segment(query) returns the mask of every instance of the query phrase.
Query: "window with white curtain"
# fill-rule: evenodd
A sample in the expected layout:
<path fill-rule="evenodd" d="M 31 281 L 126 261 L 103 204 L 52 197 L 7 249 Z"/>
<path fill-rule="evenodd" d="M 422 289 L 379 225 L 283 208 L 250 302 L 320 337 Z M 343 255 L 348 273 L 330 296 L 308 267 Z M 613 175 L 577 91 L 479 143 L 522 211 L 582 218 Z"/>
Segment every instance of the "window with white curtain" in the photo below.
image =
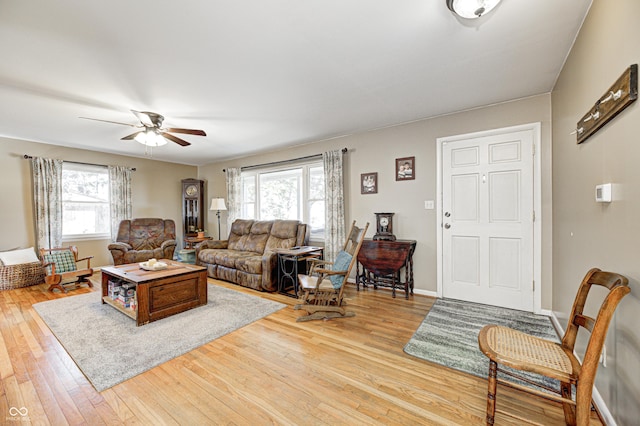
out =
<path fill-rule="evenodd" d="M 73 240 L 110 238 L 109 174 L 107 167 L 83 164 L 64 162 L 62 172 L 63 240 Z"/>
<path fill-rule="evenodd" d="M 280 219 L 300 220 L 310 226 L 310 240 L 321 243 L 324 239 L 324 223 L 325 219 L 324 204 L 324 169 L 321 161 L 292 166 L 242 171 L 242 188 L 241 217 L 247 219 L 269 220 Z"/>

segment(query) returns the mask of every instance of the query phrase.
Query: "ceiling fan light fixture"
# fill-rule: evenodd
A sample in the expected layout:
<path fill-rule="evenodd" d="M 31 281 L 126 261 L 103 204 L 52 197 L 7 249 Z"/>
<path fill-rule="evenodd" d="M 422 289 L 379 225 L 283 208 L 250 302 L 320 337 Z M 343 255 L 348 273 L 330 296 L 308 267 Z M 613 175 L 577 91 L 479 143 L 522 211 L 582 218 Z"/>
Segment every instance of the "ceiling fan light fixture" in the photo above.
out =
<path fill-rule="evenodd" d="M 501 0 L 446 0 L 447 7 L 454 13 L 459 16 L 466 19 L 476 19 L 488 13 L 498 5 Z"/>
<path fill-rule="evenodd" d="M 138 133 L 139 134 L 135 136 L 134 140 L 146 146 L 156 147 L 165 145 L 169 142 L 160 134 L 152 129 L 147 129 L 146 131 Z"/>
<path fill-rule="evenodd" d="M 134 138 L 134 140 L 144 145 L 146 145 L 146 141 L 147 137 L 146 132 L 139 132 Z"/>
<path fill-rule="evenodd" d="M 206 131 L 197 129 L 177 128 L 172 127 L 163 129 L 162 124 L 165 118 L 161 115 L 156 113 L 131 110 L 141 123 L 139 125 L 113 121 L 84 117 L 79 117 L 86 119 L 134 127 L 142 130 L 137 131 L 121 138 L 121 140 L 134 140 L 147 147 L 156 147 L 165 145 L 170 141 L 175 143 L 183 147 L 189 146 L 191 143 L 171 133 L 185 134 L 199 136 L 206 136 Z"/>

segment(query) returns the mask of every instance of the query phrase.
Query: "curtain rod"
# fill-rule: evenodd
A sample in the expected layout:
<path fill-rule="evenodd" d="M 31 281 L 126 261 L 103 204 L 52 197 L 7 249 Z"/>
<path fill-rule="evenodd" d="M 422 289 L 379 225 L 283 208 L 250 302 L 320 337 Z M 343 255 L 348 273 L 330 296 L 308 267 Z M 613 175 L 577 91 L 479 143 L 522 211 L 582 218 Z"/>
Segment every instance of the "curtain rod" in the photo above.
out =
<path fill-rule="evenodd" d="M 107 165 L 91 163 L 82 162 L 72 161 L 63 160 L 63 162 L 71 163 L 76 164 L 88 165 L 95 166 L 104 167 L 108 167 Z M 23 158 L 26 159 L 31 159 L 34 157 L 27 154 L 24 154 Z M 133 171 L 136 171 L 136 168 L 129 168 Z"/>
<path fill-rule="evenodd" d="M 272 162 L 246 166 L 239 168 L 242 170 L 246 170 L 263 167 L 270 166 L 287 164 L 301 161 L 305 160 L 318 159 L 322 158 L 322 154 L 314 154 L 316 155 L 311 155 L 292 159 Z M 346 147 L 341 150 L 343 154 L 349 151 Z M 223 172 L 226 172 L 226 169 L 223 169 Z"/>

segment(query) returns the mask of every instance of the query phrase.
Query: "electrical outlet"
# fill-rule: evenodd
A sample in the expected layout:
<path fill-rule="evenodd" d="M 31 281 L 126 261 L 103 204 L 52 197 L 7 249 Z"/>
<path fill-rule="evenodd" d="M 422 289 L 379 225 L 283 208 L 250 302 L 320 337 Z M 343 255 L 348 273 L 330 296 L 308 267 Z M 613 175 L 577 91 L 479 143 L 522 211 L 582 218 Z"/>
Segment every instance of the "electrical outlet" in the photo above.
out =
<path fill-rule="evenodd" d="M 600 357 L 599 361 L 602 365 L 602 366 L 606 368 L 607 365 L 606 360 L 607 359 L 606 352 L 606 345 L 603 345 L 603 348 Z"/>

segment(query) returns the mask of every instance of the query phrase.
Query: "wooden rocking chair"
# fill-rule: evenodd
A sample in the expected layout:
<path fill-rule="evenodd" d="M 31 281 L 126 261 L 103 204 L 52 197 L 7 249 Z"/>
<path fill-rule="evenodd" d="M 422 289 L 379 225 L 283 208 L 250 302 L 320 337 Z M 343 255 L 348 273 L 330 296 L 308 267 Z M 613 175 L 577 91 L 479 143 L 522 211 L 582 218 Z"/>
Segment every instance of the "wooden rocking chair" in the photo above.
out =
<path fill-rule="evenodd" d="M 297 322 L 319 319 L 350 317 L 356 316 L 354 312 L 347 312 L 344 306 L 346 304 L 343 298 L 344 288 L 353 266 L 357 260 L 357 255 L 365 236 L 369 223 L 362 229 L 356 226 L 353 221 L 347 240 L 333 263 L 316 259 L 312 260 L 309 275 L 298 274 L 298 279 L 301 291 L 300 303 L 294 306 L 294 310 L 305 310 L 308 315 L 298 317 Z"/>
<path fill-rule="evenodd" d="M 68 247 L 54 248 L 41 248 L 40 252 L 42 263 L 46 273 L 45 278 L 45 283 L 49 285 L 48 291 L 52 291 L 57 288 L 62 292 L 67 293 L 66 286 L 73 286 L 76 288 L 81 285 L 86 283 L 90 288 L 94 285 L 86 278 L 93 275 L 93 270 L 90 266 L 90 262 L 93 256 L 90 256 L 78 259 L 78 252 L 77 247 L 73 246 Z M 78 269 L 77 264 L 82 261 L 86 261 L 86 268 L 82 269 Z"/>

